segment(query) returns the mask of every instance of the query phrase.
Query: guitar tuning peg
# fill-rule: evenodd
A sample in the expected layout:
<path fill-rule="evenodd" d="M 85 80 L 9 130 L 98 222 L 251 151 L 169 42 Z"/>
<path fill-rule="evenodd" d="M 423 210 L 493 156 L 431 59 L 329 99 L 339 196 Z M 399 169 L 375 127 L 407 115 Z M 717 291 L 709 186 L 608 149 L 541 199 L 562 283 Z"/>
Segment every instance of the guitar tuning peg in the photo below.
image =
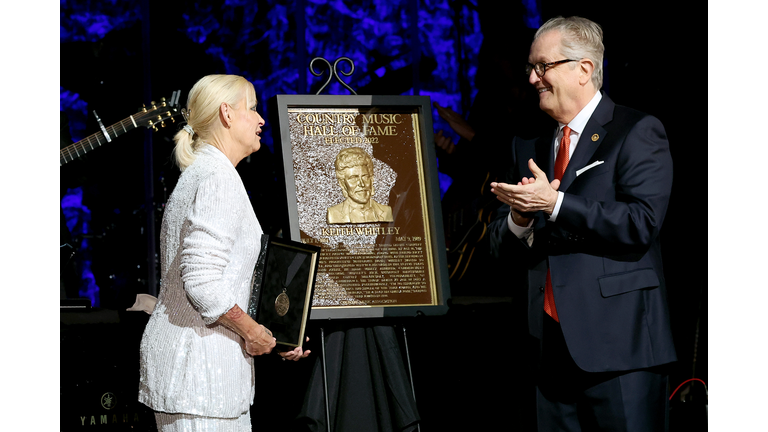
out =
<path fill-rule="evenodd" d="M 161 127 L 165 128 L 163 127 L 165 127 L 165 123 L 163 122 L 161 122 Z"/>
<path fill-rule="evenodd" d="M 152 127 L 154 131 L 158 131 L 158 129 L 154 124 Z"/>
<path fill-rule="evenodd" d="M 146 105 L 144 104 L 142 104 L 142 109 L 141 109 L 143 112 L 147 112 Z"/>
<path fill-rule="evenodd" d="M 169 110 L 166 114 L 173 124 L 174 122 L 175 124 L 175 120 L 172 115 L 170 111 Z"/>
<path fill-rule="evenodd" d="M 156 103 L 155 101 L 151 101 L 151 103 L 152 109 L 156 109 Z"/>

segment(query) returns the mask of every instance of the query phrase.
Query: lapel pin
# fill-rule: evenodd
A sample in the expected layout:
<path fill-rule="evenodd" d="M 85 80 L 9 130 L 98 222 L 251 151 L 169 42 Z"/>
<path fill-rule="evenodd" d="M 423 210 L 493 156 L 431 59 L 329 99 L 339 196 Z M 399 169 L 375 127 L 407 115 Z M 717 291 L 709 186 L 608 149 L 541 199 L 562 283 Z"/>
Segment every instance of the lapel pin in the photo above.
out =
<path fill-rule="evenodd" d="M 591 138 L 593 142 L 597 141 L 599 139 L 599 135 L 597 134 L 593 134 Z"/>

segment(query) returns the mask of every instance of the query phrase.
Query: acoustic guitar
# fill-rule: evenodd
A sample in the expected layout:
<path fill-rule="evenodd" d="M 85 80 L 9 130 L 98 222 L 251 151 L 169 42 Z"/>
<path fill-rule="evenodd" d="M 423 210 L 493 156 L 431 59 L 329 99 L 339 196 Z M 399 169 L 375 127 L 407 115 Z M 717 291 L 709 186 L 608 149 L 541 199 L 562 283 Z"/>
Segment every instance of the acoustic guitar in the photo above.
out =
<path fill-rule="evenodd" d="M 180 94 L 180 89 L 172 93 L 170 101 L 166 102 L 165 98 L 161 98 L 161 102 L 157 104 L 153 101 L 150 108 L 144 107 L 138 112 L 108 127 L 104 127 L 99 120 L 101 130 L 83 139 L 60 150 L 60 166 L 72 161 L 97 148 L 117 137 L 129 131 L 139 127 L 153 128 L 156 132 L 158 126 L 165 127 L 165 121 L 170 120 L 175 123 L 174 117 L 181 115 L 178 102 Z"/>
<path fill-rule="evenodd" d="M 139 112 L 126 118 L 115 124 L 105 128 L 99 120 L 101 131 L 87 137 L 60 150 L 60 167 L 82 156 L 88 152 L 95 149 L 117 137 L 133 129 L 143 126 L 157 131 L 157 125 L 164 127 L 166 119 L 175 122 L 174 117 L 181 114 L 178 102 L 180 95 L 180 89 L 172 93 L 170 101 L 166 102 L 165 98 L 161 98 L 161 102 L 157 104 L 153 101 L 150 108 L 143 107 Z M 62 268 L 71 260 L 76 253 L 76 248 L 68 243 L 60 244 L 60 263 Z M 66 224 L 62 222 L 62 230 L 67 230 Z"/>

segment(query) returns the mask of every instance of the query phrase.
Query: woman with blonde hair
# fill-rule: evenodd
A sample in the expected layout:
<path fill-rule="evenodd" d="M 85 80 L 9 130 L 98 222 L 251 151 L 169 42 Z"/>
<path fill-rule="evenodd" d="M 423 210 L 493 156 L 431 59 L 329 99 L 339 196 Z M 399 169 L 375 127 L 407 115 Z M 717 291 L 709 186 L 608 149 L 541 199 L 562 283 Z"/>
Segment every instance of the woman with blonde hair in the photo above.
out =
<path fill-rule="evenodd" d="M 231 75 L 210 75 L 198 80 L 189 93 L 186 114 L 187 124 L 175 136 L 174 155 L 182 173 L 165 209 L 160 236 L 161 280 L 159 297 L 141 340 L 139 401 L 153 408 L 159 431 L 252 431 L 249 411 L 255 394 L 253 356 L 270 353 L 276 343 L 269 330 L 256 322 L 246 313 L 253 271 L 260 249 L 262 230 L 235 167 L 242 159 L 259 150 L 261 129 L 265 122 L 256 110 L 257 102 L 254 86 L 243 77 Z M 285 360 L 299 360 L 310 353 L 297 348 L 291 352 L 279 353 Z"/>

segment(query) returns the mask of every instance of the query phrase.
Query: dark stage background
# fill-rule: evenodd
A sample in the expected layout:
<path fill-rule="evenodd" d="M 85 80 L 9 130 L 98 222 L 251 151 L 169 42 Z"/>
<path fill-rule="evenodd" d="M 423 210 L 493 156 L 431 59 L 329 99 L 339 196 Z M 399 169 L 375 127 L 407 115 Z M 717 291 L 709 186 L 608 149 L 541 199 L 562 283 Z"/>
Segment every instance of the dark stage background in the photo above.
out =
<path fill-rule="evenodd" d="M 702 269 L 691 269 L 690 262 L 706 262 L 706 211 L 706 186 L 693 188 L 686 184 L 707 157 L 693 153 L 700 144 L 683 131 L 706 107 L 705 92 L 697 95 L 695 86 L 676 86 L 670 73 L 691 67 L 680 59 L 706 58 L 706 43 L 698 48 L 689 42 L 694 22 L 661 2 L 571 4 L 563 1 L 525 0 L 502 6 L 493 1 L 405 0 L 196 1 L 66 1 L 60 2 L 60 74 L 62 147 L 98 131 L 94 109 L 107 127 L 135 113 L 139 107 L 181 90 L 181 105 L 197 78 L 213 73 L 241 74 L 254 83 L 260 102 L 260 113 L 267 119 L 262 150 L 237 165 L 265 233 L 276 234 L 284 224 L 284 214 L 269 210 L 284 199 L 275 185 L 273 132 L 267 101 L 276 94 L 314 94 L 325 79 L 310 75 L 308 62 L 317 55 L 332 61 L 343 55 L 355 60 L 355 72 L 345 80 L 359 94 L 420 94 L 467 117 L 474 113 L 475 127 L 494 127 L 476 119 L 484 113 L 528 109 L 526 76 L 522 73 L 533 29 L 555 15 L 581 15 L 604 26 L 606 50 L 604 89 L 614 101 L 658 116 L 668 131 L 676 176 L 669 211 L 662 230 L 666 276 L 679 360 L 670 374 L 672 388 L 692 377 L 707 381 L 707 275 Z M 179 125 L 170 123 L 156 132 L 140 128 L 60 168 L 62 243 L 74 245 L 75 257 L 61 262 L 62 299 L 88 298 L 94 308 L 86 313 L 61 312 L 61 430 L 152 428 L 151 413 L 135 402 L 138 386 L 138 345 L 147 316 L 142 312 L 125 312 L 139 293 L 157 294 L 159 264 L 156 260 L 161 213 L 180 173 L 171 161 L 172 137 Z M 451 286 L 454 298 L 446 317 L 417 317 L 398 324 L 407 325 L 416 396 L 424 430 L 478 429 L 504 421 L 513 430 L 531 430 L 533 390 L 529 381 L 524 290 L 519 280 L 492 272 L 480 262 L 469 280 Z M 282 366 L 269 359 L 257 359 L 257 396 L 253 420 L 288 427 L 300 407 L 312 360 L 292 365 L 292 378 L 280 383 L 269 371 Z M 446 202 L 463 189 L 461 182 L 478 180 L 453 178 L 441 168 L 440 181 Z M 459 138 L 433 109 L 434 131 L 443 130 L 457 142 Z M 106 411 L 99 401 L 106 392 L 114 394 L 119 411 Z M 689 402 L 703 401 L 703 391 L 695 384 L 689 388 Z M 512 121 L 502 135 L 523 133 L 526 126 Z M 673 426 L 686 407 L 673 402 Z M 336 82 L 323 93 L 348 94 Z M 264 420 L 259 406 L 279 414 Z"/>

